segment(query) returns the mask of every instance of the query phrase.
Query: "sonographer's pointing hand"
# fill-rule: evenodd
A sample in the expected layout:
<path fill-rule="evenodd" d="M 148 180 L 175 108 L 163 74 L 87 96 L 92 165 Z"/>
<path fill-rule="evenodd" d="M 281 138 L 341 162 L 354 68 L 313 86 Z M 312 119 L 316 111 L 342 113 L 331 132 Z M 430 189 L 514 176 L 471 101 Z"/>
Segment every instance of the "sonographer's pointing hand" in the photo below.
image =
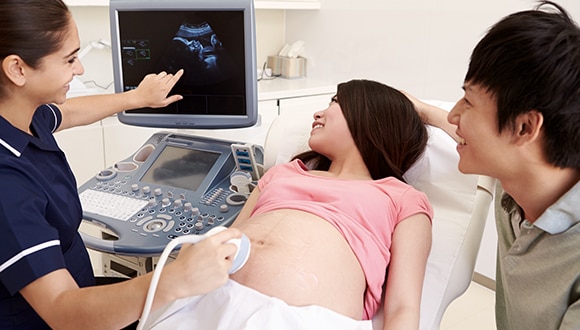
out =
<path fill-rule="evenodd" d="M 163 72 L 156 74 L 150 74 L 144 77 L 137 88 L 122 93 L 89 95 L 71 98 L 67 99 L 64 103 L 60 104 L 60 108 L 62 113 L 62 120 L 61 124 L 58 128 L 59 131 L 67 128 L 90 124 L 119 112 L 126 110 L 148 107 L 155 108 L 164 107 L 172 103 L 184 98 L 180 95 L 168 95 L 172 89 L 182 76 L 184 71 L 180 70 L 174 74 Z"/>
<path fill-rule="evenodd" d="M 174 74 L 171 74 L 164 71 L 157 74 L 150 74 L 146 75 L 134 91 L 135 95 L 141 102 L 143 107 L 148 107 L 155 108 L 164 107 L 172 103 L 184 98 L 180 95 L 174 95 L 168 96 L 169 93 L 182 76 L 185 70 L 181 69 Z"/>

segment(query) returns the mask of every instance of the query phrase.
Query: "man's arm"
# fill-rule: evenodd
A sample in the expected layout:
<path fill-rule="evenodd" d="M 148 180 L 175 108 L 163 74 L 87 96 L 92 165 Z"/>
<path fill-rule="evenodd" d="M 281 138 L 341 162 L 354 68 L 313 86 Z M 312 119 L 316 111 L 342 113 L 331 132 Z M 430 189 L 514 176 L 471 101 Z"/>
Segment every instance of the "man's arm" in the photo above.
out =
<path fill-rule="evenodd" d="M 122 93 L 82 96 L 68 99 L 58 107 L 62 110 L 62 122 L 57 131 L 72 127 L 90 124 L 119 112 L 136 108 L 147 107 L 155 108 L 164 107 L 183 98 L 181 95 L 176 95 L 168 96 L 168 94 L 183 74 L 183 70 L 179 70 L 175 75 L 162 72 L 158 74 L 150 74 L 144 77 L 144 78 L 136 89 Z"/>
<path fill-rule="evenodd" d="M 456 130 L 456 126 L 449 123 L 447 117 L 449 112 L 445 110 L 421 101 L 413 96 L 407 93 L 408 92 L 401 91 L 408 99 L 412 101 L 417 111 L 425 123 L 439 128 L 445 131 L 449 135 L 456 141 L 459 139 L 455 132 Z"/>

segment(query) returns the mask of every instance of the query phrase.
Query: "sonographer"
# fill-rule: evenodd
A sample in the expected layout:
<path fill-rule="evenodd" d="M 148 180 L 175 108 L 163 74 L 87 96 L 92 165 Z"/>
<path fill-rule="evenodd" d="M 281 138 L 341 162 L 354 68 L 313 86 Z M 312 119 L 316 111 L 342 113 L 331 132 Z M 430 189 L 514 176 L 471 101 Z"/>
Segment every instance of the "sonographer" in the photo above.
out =
<path fill-rule="evenodd" d="M 4 0 L 0 5 L 0 56 L 2 63 L 0 81 L 0 269 L 0 329 L 90 329 L 120 329 L 138 320 L 144 304 L 151 274 L 110 285 L 94 286 L 95 280 L 87 251 L 78 233 L 82 212 L 75 179 L 64 155 L 53 137 L 54 132 L 76 126 L 90 124 L 120 111 L 141 107 L 161 107 L 181 99 L 180 95 L 166 96 L 184 72 L 147 75 L 136 89 L 125 93 L 82 97 L 67 100 L 66 96 L 72 77 L 83 74 L 84 69 L 77 57 L 80 44 L 77 27 L 67 6 L 60 0 Z M 226 282 L 236 248 L 234 244 L 221 244 L 230 239 L 242 237 L 238 230 L 228 229 L 193 246 L 184 246 L 176 261 L 167 266 L 161 277 L 153 307 L 187 296 L 206 293 Z"/>

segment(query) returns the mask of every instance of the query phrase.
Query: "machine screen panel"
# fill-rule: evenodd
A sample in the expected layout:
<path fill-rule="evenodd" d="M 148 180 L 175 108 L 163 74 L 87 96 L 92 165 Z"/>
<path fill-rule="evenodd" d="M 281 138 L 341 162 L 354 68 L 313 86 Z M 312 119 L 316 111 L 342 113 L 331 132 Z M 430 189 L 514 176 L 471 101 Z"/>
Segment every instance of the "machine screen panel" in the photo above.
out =
<path fill-rule="evenodd" d="M 255 36 L 255 24 L 253 0 L 165 0 L 161 1 L 147 0 L 110 0 L 110 14 L 115 92 L 123 92 L 135 89 L 146 75 L 164 71 L 172 74 L 183 68 L 185 73 L 169 93 L 182 95 L 183 99 L 161 108 L 143 108 L 127 110 L 117 114 L 121 122 L 132 125 L 154 127 L 199 128 L 236 128 L 253 126 L 257 120 L 257 82 Z"/>
<path fill-rule="evenodd" d="M 192 149 L 183 148 L 167 145 L 141 179 L 141 181 L 170 187 L 175 187 L 192 191 L 197 191 L 197 190 L 212 168 L 219 157 L 221 153 Z"/>

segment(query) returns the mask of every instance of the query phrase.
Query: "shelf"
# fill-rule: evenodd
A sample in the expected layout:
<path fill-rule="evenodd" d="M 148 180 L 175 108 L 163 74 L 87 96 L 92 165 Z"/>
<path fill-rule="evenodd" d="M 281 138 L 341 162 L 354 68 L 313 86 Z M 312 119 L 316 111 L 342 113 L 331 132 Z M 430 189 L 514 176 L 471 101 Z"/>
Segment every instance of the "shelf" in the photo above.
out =
<path fill-rule="evenodd" d="M 316 10 L 321 8 L 320 1 L 318 0 L 290 0 L 286 1 L 266 0 L 255 0 L 254 5 L 256 9 L 269 9 L 292 10 Z M 109 0 L 65 0 L 65 3 L 69 6 L 109 6 Z"/>

